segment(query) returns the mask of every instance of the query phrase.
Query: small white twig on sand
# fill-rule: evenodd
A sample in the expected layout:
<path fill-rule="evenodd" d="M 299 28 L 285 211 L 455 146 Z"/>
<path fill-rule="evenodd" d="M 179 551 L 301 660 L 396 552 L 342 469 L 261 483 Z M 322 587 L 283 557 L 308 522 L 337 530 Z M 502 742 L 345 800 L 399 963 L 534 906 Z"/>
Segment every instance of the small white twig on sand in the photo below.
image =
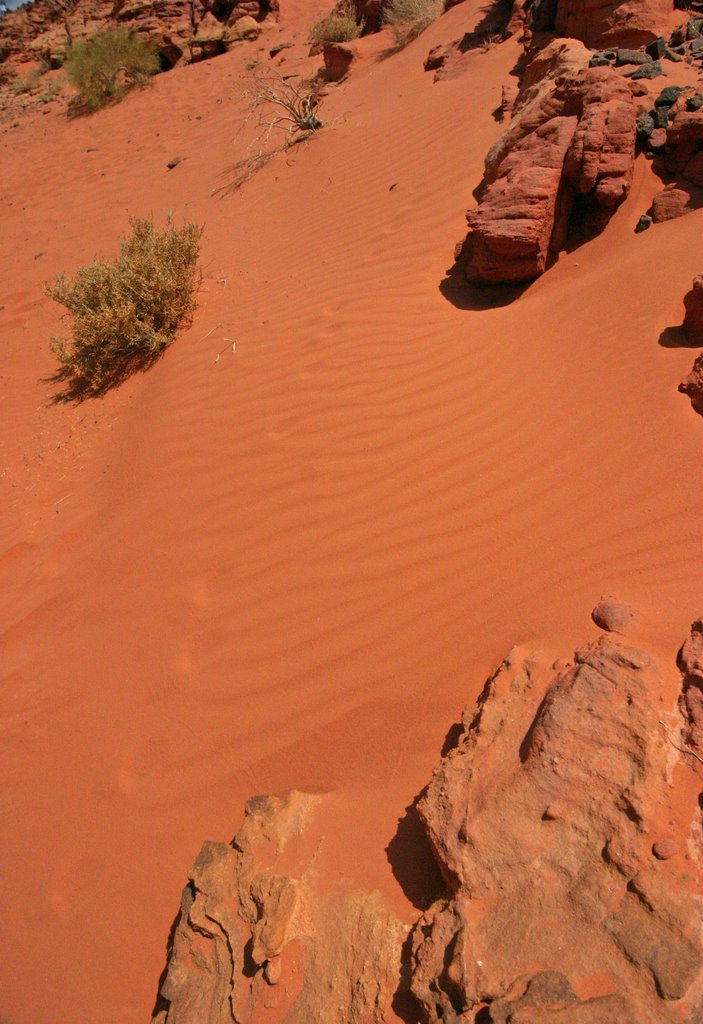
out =
<path fill-rule="evenodd" d="M 221 339 L 230 343 L 231 343 L 231 350 L 234 354 L 236 350 L 236 342 L 231 339 L 227 338 Z M 227 351 L 227 346 L 221 350 L 217 354 L 215 358 L 214 363 L 219 362 L 220 358 L 223 353 Z"/>

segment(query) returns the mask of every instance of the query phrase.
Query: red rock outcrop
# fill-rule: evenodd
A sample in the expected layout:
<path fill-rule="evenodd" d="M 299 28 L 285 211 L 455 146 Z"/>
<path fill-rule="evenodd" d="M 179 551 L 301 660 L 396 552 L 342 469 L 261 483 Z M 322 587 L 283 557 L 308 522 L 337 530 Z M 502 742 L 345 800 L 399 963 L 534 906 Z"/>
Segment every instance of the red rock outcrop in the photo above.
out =
<path fill-rule="evenodd" d="M 703 757 L 703 619 L 698 619 L 692 625 L 690 635 L 679 653 L 679 665 L 683 678 L 680 705 L 685 724 L 683 736 L 684 741 L 695 753 L 697 757 Z M 703 412 L 703 407 L 697 411 Z"/>
<path fill-rule="evenodd" d="M 688 396 L 695 411 L 703 416 L 703 355 L 699 355 L 696 359 L 688 376 L 683 380 L 679 386 L 679 390 Z"/>
<path fill-rule="evenodd" d="M 684 299 L 685 315 L 683 325 L 684 332 L 690 341 L 703 345 L 703 275 L 699 275 L 694 278 L 692 286 Z"/>
<path fill-rule="evenodd" d="M 495 1024 L 696 1024 L 703 1009 L 703 966 L 699 791 L 703 760 L 703 620 L 697 620 L 678 658 L 682 681 L 676 709 L 669 711 L 663 701 L 672 688 L 648 653 L 607 634 L 550 667 L 541 655 L 515 648 L 488 681 L 477 703 L 466 709 L 456 744 L 443 758 L 417 804 L 417 812 L 445 883 L 445 893 L 420 917 L 410 934 L 389 914 L 380 897 L 322 885 L 315 866 L 320 843 L 319 813 L 326 798 L 293 792 L 284 798 L 257 797 L 249 801 L 243 826 L 231 844 L 205 843 L 191 871 L 173 933 L 153 1024 L 258 1024 L 269 1019 L 288 1024 L 385 1024 L 411 992 L 425 1024 L 456 1024 L 480 1019 Z M 620 615 L 633 609 L 607 602 Z"/>
<path fill-rule="evenodd" d="M 192 868 L 184 891 L 153 1020 L 154 1024 L 243 1024 L 272 1019 L 287 1024 L 311 1024 L 330 1020 L 362 1024 L 382 1024 L 391 1019 L 390 1004 L 399 981 L 400 952 L 405 930 L 386 910 L 378 893 L 367 894 L 350 891 L 322 892 L 313 866 L 321 839 L 312 826 L 316 809 L 325 798 L 294 792 L 284 798 L 256 797 L 248 801 L 244 823 L 232 843 L 205 842 Z"/>
<path fill-rule="evenodd" d="M 489 151 L 478 207 L 466 214 L 470 230 L 464 250 L 468 278 L 487 283 L 530 281 L 545 271 L 550 255 L 564 248 L 570 217 L 576 202 L 588 210 L 587 225 L 592 234 L 602 230 L 615 208 L 627 196 L 632 180 L 636 126 L 635 108 L 628 84 L 613 68 L 603 67 L 580 70 L 567 77 L 548 78 L 546 87 L 537 80 L 528 83 L 535 97 L 524 103 L 519 95 L 515 108 L 518 112 L 502 137 Z"/>
<path fill-rule="evenodd" d="M 104 4 L 98 0 L 36 0 L 0 18 L 0 61 L 21 62 L 41 59 L 53 67 L 60 64 L 68 47 L 109 28 L 124 26 L 154 42 L 165 64 L 171 66 L 223 52 L 230 43 L 244 37 L 235 25 L 243 16 L 252 17 L 258 22 L 278 11 L 277 0 L 162 0 L 117 0 Z"/>
<path fill-rule="evenodd" d="M 580 39 L 588 46 L 596 48 L 615 46 L 637 47 L 650 42 L 661 34 L 662 26 L 666 27 L 674 8 L 673 0 L 558 0 L 556 9 L 555 30 L 559 35 Z"/>
<path fill-rule="evenodd" d="M 510 34 L 524 27 L 535 33 L 552 31 L 560 36 L 580 40 L 590 47 L 601 48 L 617 46 L 638 47 L 656 39 L 667 25 L 675 6 L 673 0 L 540 0 L 514 0 L 509 26 Z"/>
<path fill-rule="evenodd" d="M 575 1024 L 647 1024 L 695 1020 L 701 1004 L 702 926 L 698 863 L 680 855 L 663 862 L 652 854 L 652 843 L 665 838 L 658 823 L 670 819 L 672 798 L 670 768 L 677 751 L 667 737 L 661 703 L 662 678 L 647 653 L 606 636 L 575 653 L 574 661 L 549 672 L 537 657 L 515 649 L 487 684 L 477 709 L 467 709 L 458 746 L 442 760 L 417 808 L 452 896 L 433 905 L 413 930 L 411 966 L 412 988 L 427 1022 L 455 1020 L 487 1003 L 492 1022 L 571 1022 Z M 690 692 L 702 686 L 700 628 L 682 655 Z M 589 978 L 602 979 L 592 998 L 577 1000 L 572 988 Z M 689 813 L 697 820 L 695 799 Z"/>
<path fill-rule="evenodd" d="M 675 176 L 675 180 L 671 182 L 655 195 L 652 204 L 652 219 L 656 224 L 679 217 L 703 206 L 703 108 L 688 109 L 688 104 L 700 100 L 698 95 L 694 101 L 695 90 L 690 88 L 685 90 L 676 90 L 679 94 L 672 103 L 657 105 L 649 116 L 657 119 L 659 125 L 645 138 L 645 145 L 655 153 L 657 163 L 666 174 Z"/>

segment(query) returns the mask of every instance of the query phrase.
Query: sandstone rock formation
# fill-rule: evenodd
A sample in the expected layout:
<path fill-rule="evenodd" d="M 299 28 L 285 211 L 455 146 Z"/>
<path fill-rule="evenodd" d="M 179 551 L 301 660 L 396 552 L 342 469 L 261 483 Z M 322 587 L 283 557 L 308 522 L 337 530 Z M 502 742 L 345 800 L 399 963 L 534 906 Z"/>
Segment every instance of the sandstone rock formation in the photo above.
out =
<path fill-rule="evenodd" d="M 251 25 L 247 36 L 237 25 L 245 16 L 259 22 L 278 11 L 278 0 L 147 0 L 115 0 L 107 5 L 95 0 L 36 0 L 0 18 L 0 62 L 18 63 L 40 59 L 53 67 L 59 66 L 68 47 L 109 28 L 124 26 L 155 43 L 165 67 L 222 53 L 232 42 L 252 36 Z"/>
<path fill-rule="evenodd" d="M 695 411 L 703 415 L 703 355 L 699 355 L 696 359 L 688 376 L 683 380 L 679 386 L 679 390 L 688 396 Z"/>
<path fill-rule="evenodd" d="M 622 46 L 640 46 L 658 38 L 662 25 L 666 25 L 674 7 L 672 0 L 557 0 L 555 22 L 556 32 L 560 35 L 578 38 L 591 47 Z"/>
<path fill-rule="evenodd" d="M 692 286 L 684 299 L 685 315 L 683 325 L 684 332 L 690 341 L 703 345 L 703 275 L 699 275 L 694 278 Z"/>
<path fill-rule="evenodd" d="M 329 81 L 339 81 L 348 73 L 352 65 L 358 58 L 358 48 L 352 43 L 344 43 L 326 42 L 323 46 L 323 55 L 325 74 Z"/>
<path fill-rule="evenodd" d="M 530 281 L 544 272 L 550 256 L 564 247 L 572 214 L 577 205 L 591 234 L 602 230 L 615 208 L 627 196 L 632 180 L 636 126 L 635 108 L 628 83 L 610 67 L 587 68 L 558 77 L 559 55 L 551 63 L 543 57 L 543 78 L 526 76 L 525 92 L 518 96 L 515 117 L 488 154 L 478 207 L 466 214 L 470 230 L 464 250 L 468 278 L 487 283 Z M 569 62 L 575 57 L 567 50 Z"/>
<path fill-rule="evenodd" d="M 683 678 L 680 705 L 685 724 L 683 736 L 684 741 L 695 753 L 697 757 L 703 757 L 703 619 L 698 619 L 692 625 L 689 637 L 683 646 L 679 655 L 679 665 Z"/>
<path fill-rule="evenodd" d="M 421 1004 L 425 1022 L 454 1021 L 488 1003 L 492 1022 L 643 1024 L 697 1020 L 701 1005 L 701 913 L 698 864 L 679 856 L 660 862 L 651 851 L 670 812 L 672 756 L 679 756 L 666 734 L 660 698 L 663 680 L 648 654 L 606 636 L 575 653 L 574 661 L 549 673 L 534 656 L 515 649 L 487 684 L 477 709 L 467 709 L 459 745 L 443 759 L 417 808 L 451 893 L 421 917 L 412 936 L 412 990 Z M 703 720 L 703 624 L 698 622 L 681 658 L 685 672 L 684 709 L 697 730 Z M 592 998 L 577 999 L 573 990 L 587 978 L 602 979 Z"/>
<path fill-rule="evenodd" d="M 524 25 L 533 32 L 555 31 L 557 35 L 580 40 L 592 48 L 619 46 L 638 47 L 656 39 L 673 12 L 674 6 L 673 0 L 540 0 L 515 0 L 510 21 L 510 31 L 516 31 Z"/>
<path fill-rule="evenodd" d="M 406 930 L 388 913 L 379 895 L 330 889 L 316 875 L 323 798 L 294 792 L 284 798 L 256 797 L 248 803 L 244 824 L 231 844 L 206 842 L 191 871 L 174 931 L 153 1024 L 255 1024 L 272 1019 L 289 1024 L 384 1024 L 411 994 L 424 1024 L 455 1024 L 476 1020 L 505 1024 L 698 1024 L 703 1007 L 703 909 L 701 891 L 699 782 L 703 767 L 703 620 L 696 621 L 678 657 L 682 681 L 676 709 L 663 702 L 671 687 L 647 652 L 607 634 L 551 666 L 541 655 L 515 648 L 488 681 L 477 703 L 466 709 L 455 746 L 445 754 L 417 803 L 417 812 L 445 884 L 444 892 L 417 921 L 405 942 Z"/>
<path fill-rule="evenodd" d="M 311 826 L 316 808 L 324 798 L 293 792 L 284 798 L 256 797 L 248 801 L 244 823 L 231 844 L 208 842 L 201 848 L 184 890 L 154 1017 L 154 1024 L 243 1024 L 271 1019 L 288 1024 L 311 1024 L 330 1020 L 376 1024 L 390 1020 L 390 1004 L 398 983 L 403 928 L 386 910 L 379 895 L 345 891 L 328 893 L 320 890 L 314 864 L 321 839 Z"/>

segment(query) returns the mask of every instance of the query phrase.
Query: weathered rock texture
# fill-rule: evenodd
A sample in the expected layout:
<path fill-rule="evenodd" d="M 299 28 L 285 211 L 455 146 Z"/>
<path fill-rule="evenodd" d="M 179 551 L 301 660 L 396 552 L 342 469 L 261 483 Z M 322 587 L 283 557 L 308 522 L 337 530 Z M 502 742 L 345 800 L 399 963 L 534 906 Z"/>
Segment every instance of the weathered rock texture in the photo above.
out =
<path fill-rule="evenodd" d="M 444 758 L 417 807 L 451 894 L 438 902 L 419 920 L 412 937 L 411 984 L 427 1022 L 455 1021 L 487 1002 L 493 1023 L 652 1024 L 699 1020 L 703 958 L 698 868 L 680 857 L 663 862 L 651 854 L 661 820 L 666 820 L 672 758 L 678 754 L 666 737 L 661 705 L 662 679 L 648 655 L 606 636 L 576 653 L 574 663 L 550 674 L 531 656 L 515 649 L 488 683 L 477 707 L 466 712 L 460 744 Z M 683 701 L 692 722 L 696 717 L 703 679 L 701 623 L 682 656 L 688 680 Z M 577 999 L 573 990 L 587 978 L 609 979 L 597 998 Z"/>
<path fill-rule="evenodd" d="M 689 375 L 683 380 L 679 386 L 679 390 L 688 396 L 695 411 L 703 416 L 703 355 L 699 355 L 695 361 Z"/>
<path fill-rule="evenodd" d="M 684 299 L 685 315 L 683 325 L 684 332 L 690 341 L 703 345 L 703 275 L 699 275 L 694 278 L 692 286 Z"/>
<path fill-rule="evenodd" d="M 679 666 L 682 672 L 683 680 L 680 704 L 685 724 L 683 736 L 684 741 L 699 757 L 703 757 L 703 619 L 698 619 L 692 625 L 690 635 L 681 650 L 679 657 Z"/>
<path fill-rule="evenodd" d="M 551 75 L 560 64 L 556 53 L 553 63 L 543 58 L 543 77 L 528 77 L 524 93 L 518 96 L 513 121 L 488 153 L 478 206 L 466 215 L 470 230 L 464 250 L 468 278 L 488 283 L 530 281 L 544 272 L 550 256 L 564 248 L 575 207 L 589 234 L 602 230 L 611 215 L 627 195 L 632 181 L 637 116 L 628 83 L 610 67 L 585 68 L 564 76 Z M 568 50 L 569 62 L 575 56 Z"/>
<path fill-rule="evenodd" d="M 294 792 L 285 798 L 257 797 L 248 801 L 244 823 L 232 843 L 207 842 L 196 859 L 184 891 L 153 1022 L 158 1024 L 244 1024 L 271 1019 L 288 1024 L 309 1024 L 331 1021 L 379 1024 L 391 1019 L 390 1004 L 398 983 L 403 928 L 386 910 L 379 895 L 345 891 L 325 893 L 319 890 L 314 864 L 321 837 L 310 828 L 316 807 L 324 798 Z"/>
<path fill-rule="evenodd" d="M 257 797 L 248 803 L 244 824 L 232 844 L 206 843 L 192 868 L 174 932 L 153 1024 L 385 1024 L 403 1007 L 403 1019 L 448 1024 L 481 1020 L 495 1024 L 699 1024 L 703 1013 L 700 780 L 703 751 L 703 620 L 696 621 L 678 659 L 682 680 L 675 710 L 674 677 L 665 680 L 648 653 L 607 634 L 550 668 L 541 656 L 515 648 L 488 681 L 478 702 L 466 710 L 457 743 L 443 758 L 415 806 L 444 882 L 444 892 L 417 921 L 408 937 L 377 896 L 324 887 L 315 871 L 321 839 L 318 815 L 326 798 L 294 793 L 285 798 Z"/>
<path fill-rule="evenodd" d="M 666 25 L 674 9 L 673 0 L 514 0 L 509 26 L 510 33 L 525 27 L 536 33 L 552 31 L 561 36 L 580 40 L 592 48 L 619 46 L 638 47 L 656 39 Z"/>
<path fill-rule="evenodd" d="M 673 219 L 703 206 L 703 105 L 703 96 L 692 87 L 684 88 L 670 87 L 663 90 L 651 111 L 641 114 L 638 120 L 638 135 L 643 146 L 651 150 L 655 160 L 654 166 L 664 177 L 674 177 L 653 199 L 651 214 L 655 223 Z"/>
<path fill-rule="evenodd" d="M 278 0 L 147 0 L 116 0 L 108 4 L 97 0 L 35 0 L 0 18 L 0 61 L 16 63 L 41 59 L 51 66 L 58 66 L 71 43 L 79 42 L 109 28 L 125 27 L 154 42 L 166 67 L 221 53 L 232 43 L 245 37 L 237 23 L 245 16 L 259 22 L 278 11 Z"/>
<path fill-rule="evenodd" d="M 640 46 L 657 38 L 670 17 L 674 8 L 673 0 L 592 0 L 556 0 L 555 31 L 560 35 L 580 39 L 590 47 L 623 46 Z"/>

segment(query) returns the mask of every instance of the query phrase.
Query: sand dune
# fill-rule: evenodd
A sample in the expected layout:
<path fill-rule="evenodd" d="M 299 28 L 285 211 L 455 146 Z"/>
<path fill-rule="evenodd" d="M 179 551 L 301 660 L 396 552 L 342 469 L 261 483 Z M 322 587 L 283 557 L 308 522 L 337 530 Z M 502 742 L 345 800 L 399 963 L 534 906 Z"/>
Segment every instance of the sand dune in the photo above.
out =
<path fill-rule="evenodd" d="M 238 153 L 238 78 L 246 55 L 238 52 L 158 78 L 150 89 L 89 120 L 37 117 L 3 135 L 0 181 L 5 261 L 0 301 L 3 498 L 2 587 L 3 960 L 0 969 L 0 1016 L 10 1024 L 59 1019 L 65 1024 L 126 1024 L 147 1019 L 181 882 L 203 836 L 230 838 L 248 795 L 295 788 L 337 792 L 323 864 L 330 877 L 377 889 L 406 920 L 412 909 L 383 851 L 436 759 L 448 727 L 513 642 L 569 646 L 583 634 L 591 607 L 606 592 L 639 607 L 650 642 L 669 664 L 701 602 L 700 419 L 676 390 L 692 352 L 659 345 L 659 335 L 682 321 L 683 295 L 699 267 L 700 213 L 633 234 L 659 183 L 641 157 L 632 193 L 602 236 L 572 252 L 515 300 L 492 308 L 445 276 L 487 148 L 502 130 L 491 114 L 518 55 L 516 42 L 477 52 L 464 76 L 435 85 L 421 67 L 429 46 L 458 36 L 481 16 L 478 3 L 454 8 L 406 50 L 383 60 L 374 50 L 323 103 L 324 128 L 315 139 L 268 165 L 237 194 L 218 194 Z M 40 292 L 41 281 L 113 249 L 130 216 L 169 211 L 205 223 L 203 284 L 194 323 L 154 368 L 98 402 L 52 405 L 50 336 L 58 310 Z M 187 158 L 170 172 L 165 164 L 176 153 Z"/>

